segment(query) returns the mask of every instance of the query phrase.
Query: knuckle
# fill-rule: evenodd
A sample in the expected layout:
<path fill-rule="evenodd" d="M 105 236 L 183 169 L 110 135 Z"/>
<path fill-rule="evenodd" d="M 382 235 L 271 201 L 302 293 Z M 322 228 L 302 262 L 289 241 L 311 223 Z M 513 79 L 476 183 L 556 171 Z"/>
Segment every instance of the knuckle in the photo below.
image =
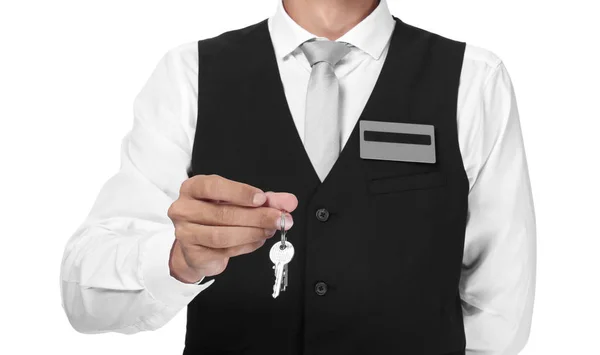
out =
<path fill-rule="evenodd" d="M 192 184 L 193 186 L 194 181 L 198 179 L 198 176 L 194 176 L 194 177 L 184 180 L 180 186 L 179 192 L 180 196 L 189 194 Z"/>
<path fill-rule="evenodd" d="M 182 206 L 182 201 L 178 199 L 169 206 L 167 213 L 168 217 L 172 220 L 177 220 L 181 219 L 184 215 L 184 209 Z"/>

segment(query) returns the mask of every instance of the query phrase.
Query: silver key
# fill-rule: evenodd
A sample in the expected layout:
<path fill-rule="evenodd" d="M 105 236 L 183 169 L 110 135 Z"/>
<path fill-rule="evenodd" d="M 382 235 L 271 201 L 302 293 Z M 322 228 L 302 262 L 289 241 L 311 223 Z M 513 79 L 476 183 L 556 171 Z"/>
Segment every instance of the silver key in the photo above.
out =
<path fill-rule="evenodd" d="M 285 244 L 278 242 L 273 245 L 270 251 L 270 260 L 274 263 L 275 275 L 275 283 L 273 289 L 273 299 L 279 296 L 280 291 L 284 290 L 287 283 L 287 265 L 292 259 L 294 255 L 294 248 L 292 244 L 288 241 L 286 241 Z M 285 247 L 282 248 L 283 244 Z"/>
<path fill-rule="evenodd" d="M 283 282 L 282 286 L 281 291 L 285 291 L 288 284 L 288 264 L 285 264 L 284 267 L 283 278 Z"/>

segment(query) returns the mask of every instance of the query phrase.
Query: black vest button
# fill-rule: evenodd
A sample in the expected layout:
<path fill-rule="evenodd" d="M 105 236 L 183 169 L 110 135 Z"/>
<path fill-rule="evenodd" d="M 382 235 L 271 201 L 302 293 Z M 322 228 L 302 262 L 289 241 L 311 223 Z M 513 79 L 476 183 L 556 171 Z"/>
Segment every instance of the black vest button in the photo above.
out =
<path fill-rule="evenodd" d="M 320 281 L 315 284 L 315 293 L 320 296 L 322 296 L 326 294 L 327 292 L 327 284 L 324 282 Z"/>
<path fill-rule="evenodd" d="M 325 208 L 321 208 L 316 211 L 316 216 L 319 221 L 324 222 L 328 220 L 329 216 L 329 211 L 326 209 Z"/>

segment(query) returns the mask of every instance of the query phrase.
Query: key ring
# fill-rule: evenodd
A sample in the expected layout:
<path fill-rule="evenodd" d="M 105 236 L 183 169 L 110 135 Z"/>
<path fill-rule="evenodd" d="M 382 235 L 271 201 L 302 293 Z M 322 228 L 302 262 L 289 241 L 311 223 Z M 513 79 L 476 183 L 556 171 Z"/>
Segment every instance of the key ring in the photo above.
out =
<path fill-rule="evenodd" d="M 285 213 L 282 213 L 281 216 L 280 226 L 281 230 L 280 229 L 281 237 L 281 244 L 280 249 L 283 250 L 287 247 L 286 242 L 287 238 L 286 240 L 285 220 Z"/>

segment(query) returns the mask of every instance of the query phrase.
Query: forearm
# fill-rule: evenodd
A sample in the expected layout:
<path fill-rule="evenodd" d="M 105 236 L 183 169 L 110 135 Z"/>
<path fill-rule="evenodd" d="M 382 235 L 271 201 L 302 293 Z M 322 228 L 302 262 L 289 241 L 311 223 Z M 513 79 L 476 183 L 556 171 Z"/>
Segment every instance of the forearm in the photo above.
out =
<path fill-rule="evenodd" d="M 172 227 L 141 220 L 113 218 L 97 222 L 73 235 L 66 248 L 63 259 L 61 277 L 61 291 L 63 299 L 63 306 L 71 324 L 77 331 L 85 333 L 113 332 L 130 333 L 146 330 L 154 330 L 164 325 L 192 300 L 198 293 L 211 284 L 195 285 L 182 283 L 170 276 L 168 270 L 168 259 L 173 239 Z"/>

